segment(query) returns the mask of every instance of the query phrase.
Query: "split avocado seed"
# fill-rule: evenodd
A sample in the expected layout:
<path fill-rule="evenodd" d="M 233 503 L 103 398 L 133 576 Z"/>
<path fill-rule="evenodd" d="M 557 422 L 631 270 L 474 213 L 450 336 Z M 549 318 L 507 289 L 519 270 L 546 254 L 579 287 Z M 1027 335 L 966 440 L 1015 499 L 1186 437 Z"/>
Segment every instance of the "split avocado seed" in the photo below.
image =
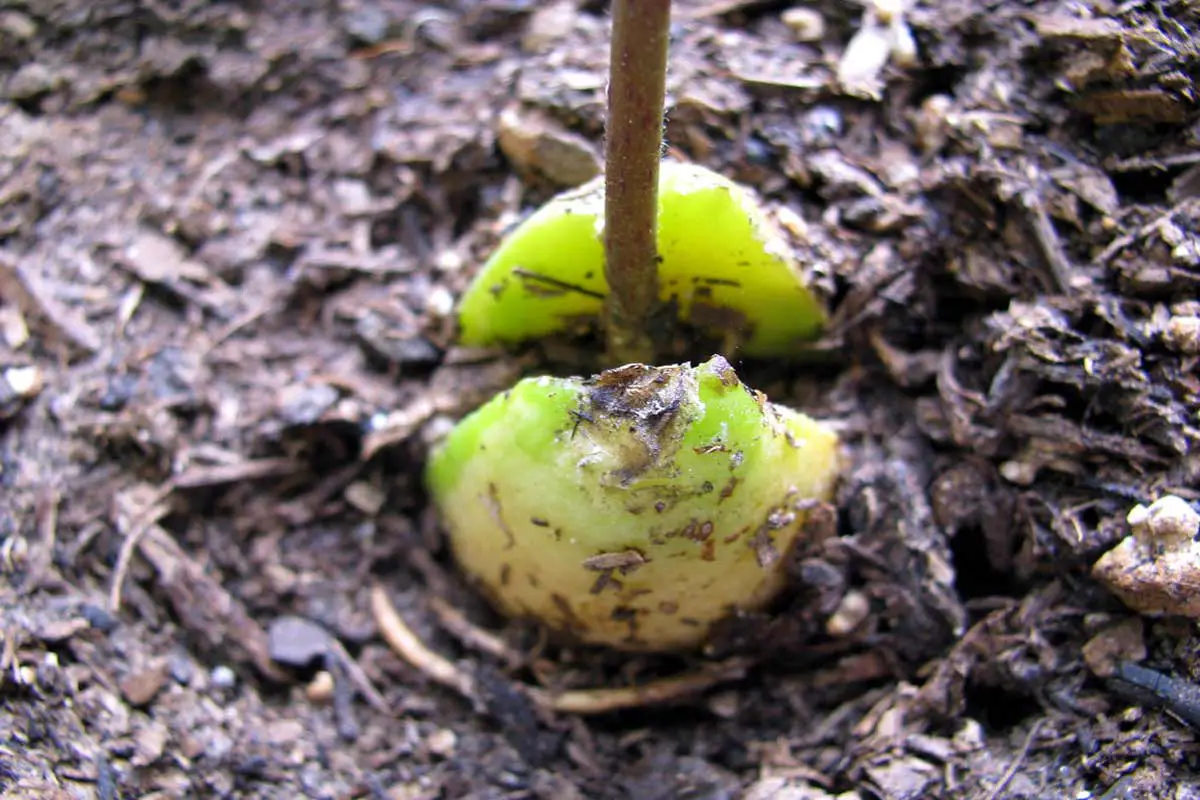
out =
<path fill-rule="evenodd" d="M 426 476 L 458 562 L 506 615 L 534 618 L 567 639 L 636 651 L 672 651 L 702 646 L 714 624 L 736 611 L 762 608 L 786 585 L 786 554 L 805 530 L 806 516 L 815 503 L 830 500 L 838 472 L 838 437 L 828 426 L 771 402 L 742 383 L 726 359 L 715 357 L 698 367 L 625 365 L 588 380 L 544 377 L 525 379 L 464 419 L 432 455 Z"/>

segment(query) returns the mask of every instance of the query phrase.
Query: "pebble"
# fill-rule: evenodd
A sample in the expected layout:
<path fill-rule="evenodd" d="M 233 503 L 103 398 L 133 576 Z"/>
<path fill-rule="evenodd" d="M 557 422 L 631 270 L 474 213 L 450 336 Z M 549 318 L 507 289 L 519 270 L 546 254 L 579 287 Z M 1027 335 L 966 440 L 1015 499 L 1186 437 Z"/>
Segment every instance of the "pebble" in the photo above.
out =
<path fill-rule="evenodd" d="M 278 663 L 295 668 L 305 668 L 329 652 L 331 641 L 329 633 L 320 625 L 302 617 L 289 615 L 276 618 L 268 627 L 268 651 L 272 659 Z"/>
<path fill-rule="evenodd" d="M 122 678 L 118 685 L 122 694 L 129 703 L 134 706 L 143 706 L 149 703 L 157 694 L 166 682 L 168 674 L 164 664 L 160 663 L 131 673 Z"/>
<path fill-rule="evenodd" d="M 1173 316 L 1167 323 L 1163 331 L 1163 339 L 1167 345 L 1178 352 L 1188 355 L 1200 355 L 1200 317 L 1194 316 Z"/>
<path fill-rule="evenodd" d="M 498 143 L 505 156 L 521 169 L 536 171 L 561 187 L 573 187 L 581 185 L 599 174 L 601 169 L 600 159 L 591 143 L 580 135 L 571 131 L 548 115 L 534 110 L 513 107 L 501 112 L 498 121 Z"/>
<path fill-rule="evenodd" d="M 236 686 L 237 680 L 236 673 L 229 667 L 225 665 L 218 665 L 211 670 L 210 677 L 211 682 L 214 687 L 225 690 L 231 689 Z"/>
<path fill-rule="evenodd" d="M 1168 494 L 1148 506 L 1136 505 L 1126 517 L 1133 533 L 1094 562 L 1092 574 L 1129 607 L 1144 614 L 1155 615 L 1166 614 L 1200 619 L 1200 596 L 1185 588 L 1200 585 L 1200 545 L 1194 540 L 1200 529 L 1200 514 L 1186 499 Z"/>
<path fill-rule="evenodd" d="M 856 590 L 851 590 L 844 595 L 838 607 L 826 622 L 826 631 L 830 636 L 838 637 L 847 635 L 857 628 L 867 617 L 870 611 L 870 604 L 866 594 Z"/>
<path fill-rule="evenodd" d="M 435 755 L 445 758 L 453 757 L 457 744 L 457 736 L 452 730 L 443 728 L 435 731 L 427 737 L 426 742 L 430 752 Z"/>
<path fill-rule="evenodd" d="M 187 655 L 183 652 L 174 652 L 168 658 L 167 665 L 169 673 L 174 680 L 181 685 L 186 685 L 190 684 L 194 675 L 194 668 L 193 663 Z"/>
<path fill-rule="evenodd" d="M 44 384 L 42 373 L 39 367 L 31 365 L 27 366 L 11 367 L 3 372 L 3 379 L 10 391 L 18 397 L 29 399 L 40 393 Z M 0 398 L 5 394 L 4 388 L 0 386 Z"/>
<path fill-rule="evenodd" d="M 305 687 L 305 694 L 310 702 L 323 704 L 328 702 L 333 697 L 335 689 L 334 679 L 330 671 L 322 670 L 315 674 L 313 678 Z"/>
<path fill-rule="evenodd" d="M 1184 543 L 1192 541 L 1200 531 L 1200 513 L 1184 499 L 1174 495 L 1167 495 L 1154 502 L 1148 507 L 1139 504 L 1129 511 L 1127 521 L 1133 530 L 1134 537 L 1141 539 L 1146 536 L 1168 543 Z"/>
<path fill-rule="evenodd" d="M 90 603 L 85 603 L 80 606 L 80 615 L 89 623 L 90 627 L 102 633 L 110 633 L 118 627 L 119 623 L 118 619 L 104 608 L 98 605 Z"/>
<path fill-rule="evenodd" d="M 279 408 L 280 415 L 287 424 L 299 426 L 315 424 L 324 413 L 330 409 L 339 398 L 338 390 L 327 384 L 319 383 L 311 385 L 298 384 L 285 388 L 280 397 Z"/>
<path fill-rule="evenodd" d="M 354 39 L 366 45 L 374 45 L 384 40 L 388 36 L 390 21 L 387 14 L 377 6 L 370 5 L 358 8 L 346 14 L 343 20 L 343 30 Z"/>
<path fill-rule="evenodd" d="M 7 34 L 18 40 L 30 40 L 37 34 L 37 23 L 24 14 L 11 10 L 0 11 L 0 32 Z"/>
<path fill-rule="evenodd" d="M 9 98 L 20 101 L 25 100 L 30 100 L 51 91 L 54 87 L 56 79 L 47 67 L 37 62 L 32 62 L 23 66 L 12 75 L 8 82 L 5 93 Z"/>
<path fill-rule="evenodd" d="M 826 31 L 825 21 L 822 15 L 814 9 L 803 7 L 794 7 L 783 12 L 781 18 L 784 23 L 792 32 L 797 41 L 804 42 L 816 42 L 823 39 Z"/>

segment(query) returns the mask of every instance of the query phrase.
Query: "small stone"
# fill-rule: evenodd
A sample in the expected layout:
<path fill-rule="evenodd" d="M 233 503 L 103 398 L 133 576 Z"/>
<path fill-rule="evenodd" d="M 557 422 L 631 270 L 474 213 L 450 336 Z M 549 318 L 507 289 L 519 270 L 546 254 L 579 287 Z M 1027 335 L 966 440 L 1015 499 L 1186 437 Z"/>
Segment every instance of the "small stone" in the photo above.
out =
<path fill-rule="evenodd" d="M 30 366 L 12 367 L 4 371 L 3 376 L 4 380 L 13 393 L 25 399 L 29 399 L 40 393 L 43 387 L 43 381 L 42 372 L 38 366 Z"/>
<path fill-rule="evenodd" d="M 205 742 L 199 737 L 185 732 L 178 740 L 179 750 L 180 754 L 186 758 L 192 760 L 199 758 L 205 753 Z"/>
<path fill-rule="evenodd" d="M 1129 512 L 1127 519 L 1133 533 L 1098 559 L 1092 569 L 1093 576 L 1105 585 L 1129 607 L 1141 613 L 1151 615 L 1168 614 L 1200 619 L 1200 597 L 1192 588 L 1200 584 L 1200 545 L 1194 539 L 1200 529 L 1200 515 L 1186 500 L 1169 494 L 1147 507 L 1138 504 Z"/>
<path fill-rule="evenodd" d="M 797 41 L 804 42 L 816 42 L 823 39 L 826 31 L 824 18 L 817 10 L 805 7 L 794 7 L 783 12 L 781 18 L 784 23 L 792 32 Z"/>
<path fill-rule="evenodd" d="M 327 703 L 332 699 L 335 689 L 335 683 L 332 674 L 324 669 L 315 674 L 313 678 L 305 687 L 305 693 L 310 702 L 322 704 Z"/>
<path fill-rule="evenodd" d="M 960 726 L 953 736 L 952 741 L 956 749 L 963 753 L 976 752 L 983 749 L 987 738 L 982 726 L 977 720 L 968 718 L 961 721 Z"/>
<path fill-rule="evenodd" d="M 911 30 L 899 14 L 890 22 L 888 30 L 891 42 L 891 57 L 894 64 L 902 68 L 911 68 L 919 65 L 918 50 L 916 41 L 912 34 Z"/>
<path fill-rule="evenodd" d="M 729 720 L 735 719 L 741 707 L 740 693 L 734 691 L 714 693 L 708 700 L 706 706 L 709 711 L 719 718 Z"/>
<path fill-rule="evenodd" d="M 1196 237 L 1192 236 L 1174 246 L 1171 253 L 1172 258 L 1178 265 L 1189 267 L 1195 267 L 1200 265 L 1200 240 Z"/>
<path fill-rule="evenodd" d="M 511 107 L 499 114 L 498 142 L 501 150 L 518 168 L 539 173 L 560 187 L 576 187 L 599 175 L 601 167 L 600 160 L 592 144 L 585 138 L 568 130 L 550 116 L 538 111 Z"/>
<path fill-rule="evenodd" d="M 373 207 L 372 196 L 369 188 L 364 181 L 353 179 L 340 179 L 333 182 L 332 189 L 344 213 L 349 216 L 359 216 L 369 213 Z"/>
<path fill-rule="evenodd" d="M 999 469 L 1002 476 L 1011 483 L 1021 486 L 1029 486 L 1033 484 L 1040 468 L 1039 464 L 1029 461 L 1008 460 L 1002 463 Z"/>
<path fill-rule="evenodd" d="M 870 610 L 869 601 L 865 594 L 856 590 L 851 590 L 844 595 L 838 607 L 826 622 L 826 631 L 830 636 L 837 637 L 846 636 L 856 629 L 868 617 Z"/>
<path fill-rule="evenodd" d="M 157 761 L 163 754 L 170 737 L 169 731 L 163 723 L 152 720 L 134 734 L 134 752 L 129 761 L 136 767 L 146 767 Z"/>
<path fill-rule="evenodd" d="M 8 35 L 19 40 L 31 40 L 36 34 L 38 29 L 37 23 L 25 14 L 12 10 L 0 11 L 0 33 Z"/>
<path fill-rule="evenodd" d="M 952 125 L 950 118 L 953 108 L 953 99 L 945 94 L 935 94 L 925 98 L 913 119 L 917 142 L 925 153 L 937 152 L 946 144 Z"/>
<path fill-rule="evenodd" d="M 434 732 L 426 739 L 426 743 L 431 753 L 444 758 L 449 758 L 453 756 L 455 752 L 457 744 L 457 736 L 453 731 L 443 728 Z"/>
<path fill-rule="evenodd" d="M 443 286 L 438 286 L 431 291 L 426 298 L 425 307 L 428 312 L 439 317 L 445 317 L 450 315 L 454 307 L 454 298 L 451 292 Z"/>
<path fill-rule="evenodd" d="M 30 333 L 24 317 L 18 308 L 14 305 L 0 307 L 0 335 L 11 350 L 18 350 L 30 339 Z"/>
<path fill-rule="evenodd" d="M 52 91 L 57 81 L 55 77 L 46 66 L 35 61 L 25 65 L 12 75 L 8 82 L 6 93 L 7 97 L 20 101 L 27 101 Z"/>
<path fill-rule="evenodd" d="M 548 49 L 573 30 L 578 12 L 575 3 L 571 0 L 561 0 L 542 7 L 532 14 L 529 20 L 521 43 L 524 50 L 528 52 L 539 52 Z"/>
<path fill-rule="evenodd" d="M 302 722 L 297 719 L 282 719 L 267 723 L 263 732 L 263 740 L 269 744 L 279 747 L 293 744 L 304 739 L 306 731 Z"/>
<path fill-rule="evenodd" d="M 434 267 L 437 271 L 447 273 L 456 273 L 462 270 L 466 263 L 461 253 L 453 249 L 445 249 L 438 253 L 434 259 Z M 426 299 L 426 308 L 430 308 L 428 297 Z M 443 291 L 447 291 L 444 287 L 440 287 Z M 433 290 L 429 293 L 432 294 Z"/>
<path fill-rule="evenodd" d="M 229 667 L 225 665 L 218 665 L 211 670 L 210 679 L 214 687 L 224 690 L 232 689 L 237 684 L 237 677 L 235 672 Z"/>
<path fill-rule="evenodd" d="M 888 30 L 871 19 L 864 19 L 863 24 L 848 43 L 838 64 L 837 71 L 838 83 L 847 94 L 868 99 L 880 99 L 883 83 L 880 76 L 890 57 L 891 43 Z"/>
<path fill-rule="evenodd" d="M 1175 495 L 1166 495 L 1153 503 L 1148 507 L 1137 505 L 1127 514 L 1127 521 L 1133 529 L 1133 535 L 1140 539 L 1147 536 L 1165 543 L 1176 544 L 1188 544 L 1200 533 L 1200 513 L 1185 500 Z"/>
<path fill-rule="evenodd" d="M 373 5 L 366 5 L 355 9 L 343 17 L 343 30 L 353 39 L 363 44 L 370 45 L 377 44 L 387 38 L 389 32 L 390 22 L 388 15 L 380 7 Z"/>
<path fill-rule="evenodd" d="M 438 361 L 441 355 L 440 350 L 425 337 L 416 333 L 402 333 L 394 330 L 391 321 L 373 313 L 367 313 L 358 320 L 355 327 L 357 335 L 371 356 L 390 362 L 400 364 L 428 364 Z"/>
<path fill-rule="evenodd" d="M 1140 662 L 1146 658 L 1147 652 L 1145 645 L 1142 620 L 1136 616 L 1102 629 L 1085 644 L 1082 649 L 1083 659 L 1093 674 L 1103 678 L 1109 677 L 1114 674 L 1117 663 L 1127 661 Z"/>
<path fill-rule="evenodd" d="M 281 664 L 295 668 L 305 668 L 329 652 L 331 641 L 329 633 L 321 626 L 305 618 L 290 615 L 276 618 L 268 628 L 268 650 L 272 659 Z"/>
<path fill-rule="evenodd" d="M 149 667 L 133 672 L 120 679 L 118 686 L 122 694 L 129 703 L 136 707 L 146 705 L 155 697 L 167 680 L 167 670 L 164 663 L 159 663 Z"/>
<path fill-rule="evenodd" d="M 35 626 L 34 633 L 37 637 L 44 642 L 52 644 L 59 644 L 66 641 L 78 633 L 91 627 L 85 618 L 74 618 L 49 620 L 39 625 Z"/>
<path fill-rule="evenodd" d="M 841 138 L 844 128 L 844 120 L 842 114 L 837 108 L 827 105 L 817 105 L 803 114 L 800 126 L 804 144 L 813 149 L 835 146 Z"/>
<path fill-rule="evenodd" d="M 169 674 L 174 681 L 181 685 L 186 685 L 190 684 L 194 675 L 194 668 L 193 663 L 189 657 L 183 652 L 175 652 L 168 657 L 167 665 Z"/>
<path fill-rule="evenodd" d="M 79 611 L 83 618 L 87 621 L 91 628 L 102 633 L 110 633 L 118 627 L 119 621 L 114 615 L 101 606 L 91 603 L 81 604 Z"/>
<path fill-rule="evenodd" d="M 369 516 L 376 516 L 382 508 L 386 500 L 385 494 L 377 487 L 364 481 L 358 481 L 349 485 L 344 492 L 345 499 L 360 512 Z"/>
<path fill-rule="evenodd" d="M 326 384 L 288 386 L 281 394 L 279 409 L 280 415 L 287 424 L 301 426 L 314 424 L 337 402 L 339 395 L 337 389 Z"/>
<path fill-rule="evenodd" d="M 1178 352 L 1188 355 L 1200 355 L 1200 317 L 1194 316 L 1173 316 L 1164 327 L 1162 335 L 1165 343 L 1170 347 Z"/>

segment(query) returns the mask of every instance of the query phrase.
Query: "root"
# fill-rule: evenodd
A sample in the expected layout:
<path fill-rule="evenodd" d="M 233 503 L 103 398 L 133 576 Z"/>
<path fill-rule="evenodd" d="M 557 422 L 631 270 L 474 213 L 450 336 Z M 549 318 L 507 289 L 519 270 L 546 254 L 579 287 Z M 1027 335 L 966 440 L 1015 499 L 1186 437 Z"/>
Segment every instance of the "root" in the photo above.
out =
<path fill-rule="evenodd" d="M 568 714 L 593 715 L 672 702 L 698 694 L 716 685 L 743 677 L 752 663 L 749 659 L 734 658 L 696 670 L 634 686 L 614 688 L 576 689 L 555 693 L 521 683 L 517 687 L 545 711 Z M 404 621 L 381 586 L 375 585 L 371 591 L 372 611 L 382 636 L 396 654 L 431 680 L 452 689 L 477 705 L 480 699 L 477 684 L 471 675 L 425 645 Z M 447 619 L 464 620 L 459 612 L 441 604 L 440 617 Z M 494 645 L 497 640 L 485 632 L 477 631 Z M 499 652 L 511 655 L 506 647 Z"/>

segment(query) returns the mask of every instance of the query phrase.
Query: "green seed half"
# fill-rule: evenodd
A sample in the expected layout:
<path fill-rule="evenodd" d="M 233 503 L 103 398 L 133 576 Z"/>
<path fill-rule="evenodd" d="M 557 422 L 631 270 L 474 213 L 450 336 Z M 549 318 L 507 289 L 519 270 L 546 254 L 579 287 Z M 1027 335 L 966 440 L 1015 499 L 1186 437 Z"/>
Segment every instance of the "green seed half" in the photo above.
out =
<path fill-rule="evenodd" d="M 786 242 L 751 191 L 704 167 L 666 162 L 660 172 L 658 232 L 660 300 L 675 303 L 680 319 L 720 341 L 737 341 L 744 356 L 785 357 L 795 353 L 797 343 L 817 338 L 825 319 L 824 308 L 808 286 Z M 603 178 L 552 199 L 511 233 L 481 269 L 459 304 L 462 344 L 477 346 L 508 344 L 587 329 L 599 317 L 608 289 L 604 274 L 603 225 Z"/>
<path fill-rule="evenodd" d="M 787 552 L 804 532 L 805 516 L 814 501 L 830 499 L 838 472 L 837 436 L 827 427 L 802 414 L 768 403 L 764 396 L 746 387 L 723 358 L 715 357 L 698 367 L 626 365 L 587 381 L 543 377 L 524 380 L 461 421 L 431 458 L 426 476 L 458 561 L 506 615 L 533 618 L 570 639 L 631 650 L 666 651 L 696 647 L 706 641 L 711 625 L 738 609 L 761 609 L 785 585 Z"/>

